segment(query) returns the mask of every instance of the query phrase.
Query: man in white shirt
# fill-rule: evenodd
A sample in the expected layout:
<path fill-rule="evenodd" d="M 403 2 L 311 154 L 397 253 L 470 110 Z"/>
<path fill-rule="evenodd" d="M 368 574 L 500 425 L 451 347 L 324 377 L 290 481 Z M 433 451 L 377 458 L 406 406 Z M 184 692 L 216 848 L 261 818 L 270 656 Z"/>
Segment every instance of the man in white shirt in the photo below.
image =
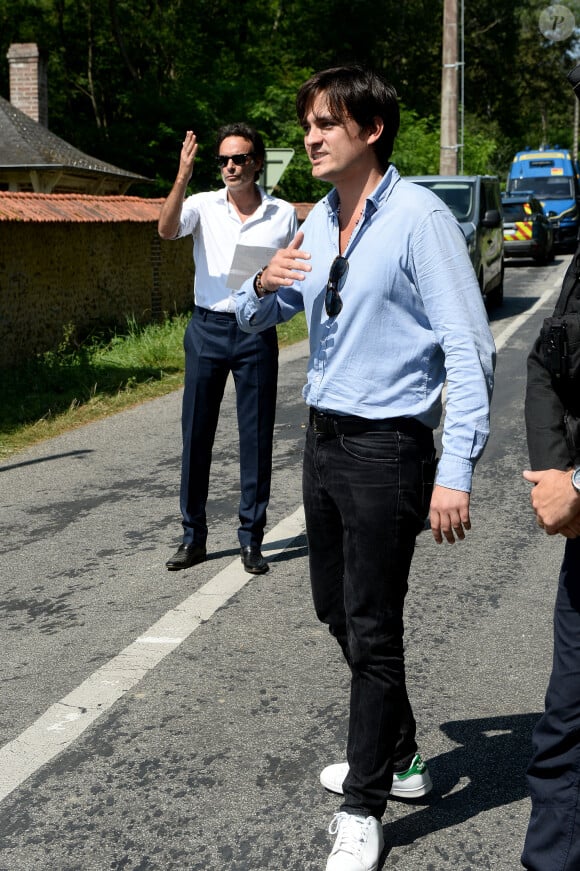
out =
<path fill-rule="evenodd" d="M 270 489 L 278 362 L 277 336 L 275 327 L 253 336 L 237 327 L 233 290 L 260 265 L 252 260 L 273 251 L 289 244 L 297 229 L 296 210 L 288 203 L 265 193 L 256 183 L 264 164 L 265 148 L 261 135 L 243 122 L 221 127 L 217 137 L 217 160 L 225 186 L 219 191 L 198 193 L 185 198 L 199 144 L 193 131 L 188 131 L 183 142 L 176 180 L 162 208 L 158 228 L 162 239 L 171 240 L 191 234 L 194 240 L 195 284 L 195 307 L 184 338 L 186 364 L 182 416 L 183 446 L 180 501 L 184 539 L 173 557 L 166 562 L 168 570 L 181 570 L 206 560 L 207 523 L 206 511 L 212 450 L 222 397 L 229 372 L 233 374 L 236 392 L 240 453 L 240 473 L 241 491 L 238 534 L 245 571 L 262 575 L 269 567 L 261 552 Z"/>

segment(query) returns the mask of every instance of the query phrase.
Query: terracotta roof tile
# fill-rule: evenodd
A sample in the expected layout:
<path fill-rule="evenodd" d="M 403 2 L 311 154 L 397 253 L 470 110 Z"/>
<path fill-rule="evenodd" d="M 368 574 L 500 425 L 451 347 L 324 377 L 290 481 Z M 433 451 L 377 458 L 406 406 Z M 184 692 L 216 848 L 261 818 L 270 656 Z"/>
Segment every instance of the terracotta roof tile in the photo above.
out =
<path fill-rule="evenodd" d="M 114 195 L 106 196 L 75 194 L 44 194 L 4 192 L 0 191 L 0 221 L 35 222 L 157 222 L 162 204 L 165 200 Z"/>
<path fill-rule="evenodd" d="M 119 222 L 126 221 L 157 222 L 164 199 L 143 198 L 119 195 L 51 194 L 0 191 L 0 222 L 12 221 L 31 222 Z M 294 203 L 299 221 L 303 222 L 314 205 L 310 203 Z"/>

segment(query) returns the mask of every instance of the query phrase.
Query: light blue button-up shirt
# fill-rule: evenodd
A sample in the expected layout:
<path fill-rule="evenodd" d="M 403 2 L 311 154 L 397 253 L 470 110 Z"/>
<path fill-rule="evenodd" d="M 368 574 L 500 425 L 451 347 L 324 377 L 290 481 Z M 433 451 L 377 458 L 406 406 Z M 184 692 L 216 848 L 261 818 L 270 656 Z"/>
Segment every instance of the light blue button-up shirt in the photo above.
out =
<path fill-rule="evenodd" d="M 305 237 L 301 248 L 311 253 L 311 270 L 302 281 L 259 299 L 249 279 L 236 294 L 237 319 L 244 330 L 254 333 L 305 310 L 310 340 L 310 353 L 303 395 L 307 404 L 324 411 L 373 419 L 413 417 L 433 429 L 439 425 L 442 413 L 442 390 L 447 381 L 446 410 L 437 484 L 469 493 L 474 466 L 483 451 L 489 434 L 489 407 L 493 385 L 495 348 L 479 286 L 470 261 L 462 231 L 449 210 L 438 197 L 424 187 L 403 180 L 391 165 L 373 193 L 367 199 L 363 215 L 344 252 L 349 261 L 349 272 L 340 293 L 344 308 L 336 317 L 327 317 L 324 300 L 330 265 L 339 252 L 338 196 L 335 188 L 315 206 L 302 227 Z"/>

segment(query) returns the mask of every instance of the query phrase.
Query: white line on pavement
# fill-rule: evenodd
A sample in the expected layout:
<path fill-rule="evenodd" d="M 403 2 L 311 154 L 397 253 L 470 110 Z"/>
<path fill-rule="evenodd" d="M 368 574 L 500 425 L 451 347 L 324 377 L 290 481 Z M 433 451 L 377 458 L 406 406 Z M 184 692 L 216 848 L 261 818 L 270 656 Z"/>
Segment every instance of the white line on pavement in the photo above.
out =
<path fill-rule="evenodd" d="M 243 570 L 240 559 L 236 559 L 192 595 L 165 614 L 136 640 L 91 675 L 73 691 L 52 706 L 28 728 L 12 741 L 0 748 L 0 802 L 42 766 L 62 752 L 94 722 L 176 648 L 254 577 Z M 269 558 L 279 556 L 304 530 L 303 506 L 285 518 L 265 536 L 263 546 Z"/>
<path fill-rule="evenodd" d="M 547 287 L 544 292 L 534 304 L 534 305 L 514 319 L 498 336 L 495 340 L 496 350 L 499 351 L 507 342 L 511 337 L 534 313 L 548 301 L 555 291 L 560 289 L 562 282 L 564 269 L 562 267 L 558 272 L 558 277 L 554 281 L 552 285 Z M 565 261 L 564 266 L 568 267 L 569 261 Z"/>
<path fill-rule="evenodd" d="M 73 691 L 52 706 L 28 728 L 13 740 L 0 749 L 0 802 L 41 767 L 63 751 L 93 723 L 175 649 L 254 577 L 242 571 L 241 561 L 237 558 L 195 593 L 164 615 L 136 640 L 91 675 Z M 264 545 L 269 557 L 279 556 L 304 529 L 303 506 L 284 519 L 265 536 Z M 548 287 L 532 307 L 514 319 L 495 339 L 496 349 L 500 350 L 514 333 L 544 304 L 561 284 L 563 269 L 556 281 Z M 298 353 L 303 354 L 305 343 L 301 343 Z"/>

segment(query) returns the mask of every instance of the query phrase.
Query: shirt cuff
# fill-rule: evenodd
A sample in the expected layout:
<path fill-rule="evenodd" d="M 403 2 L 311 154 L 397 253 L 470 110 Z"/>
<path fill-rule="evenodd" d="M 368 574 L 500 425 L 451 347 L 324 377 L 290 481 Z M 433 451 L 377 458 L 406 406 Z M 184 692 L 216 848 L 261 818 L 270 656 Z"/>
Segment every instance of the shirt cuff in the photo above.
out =
<path fill-rule="evenodd" d="M 470 493 L 471 492 L 474 467 L 474 462 L 455 456 L 449 454 L 443 453 L 438 463 L 436 479 L 436 484 L 448 488 Z"/>

